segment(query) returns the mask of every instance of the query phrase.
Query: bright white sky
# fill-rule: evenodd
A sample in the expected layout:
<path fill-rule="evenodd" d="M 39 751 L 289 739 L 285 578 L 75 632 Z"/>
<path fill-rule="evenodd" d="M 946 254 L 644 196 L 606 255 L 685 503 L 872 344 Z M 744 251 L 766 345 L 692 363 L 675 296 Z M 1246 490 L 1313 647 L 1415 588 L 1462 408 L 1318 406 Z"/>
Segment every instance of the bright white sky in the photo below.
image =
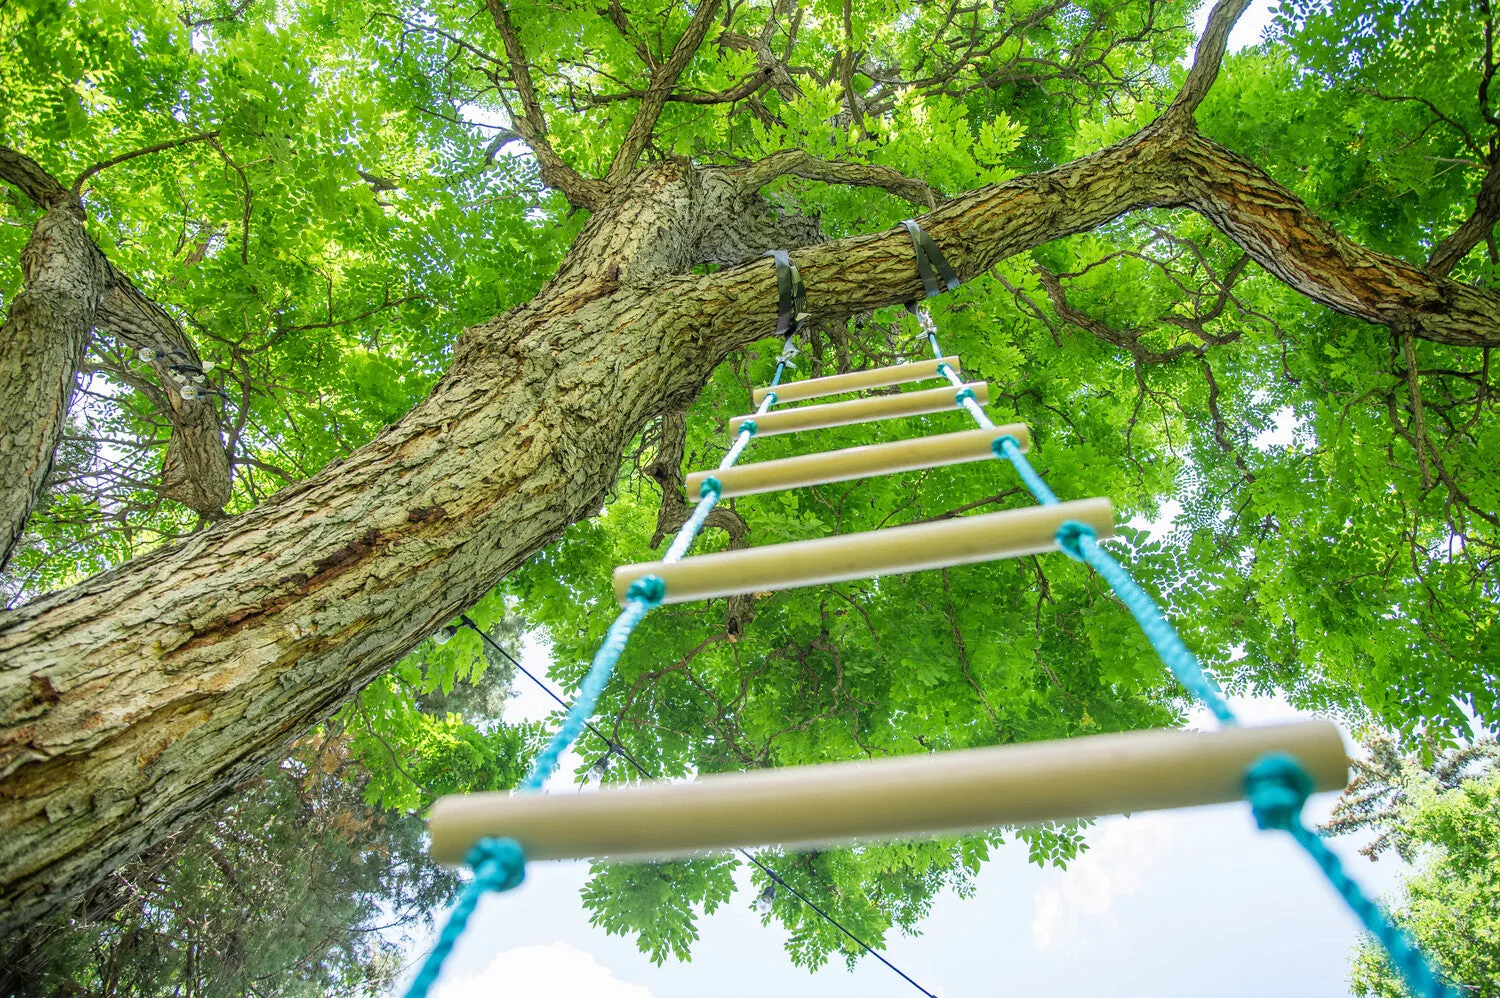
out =
<path fill-rule="evenodd" d="M 918 937 L 889 939 L 885 955 L 927 988 L 942 996 L 1043 995 L 1052 998 L 1248 998 L 1346 995 L 1347 960 L 1358 940 L 1358 926 L 1310 862 L 1284 835 L 1257 832 L 1244 804 L 1100 820 L 1089 836 L 1090 850 L 1066 871 L 1030 866 L 1023 847 L 1003 848 L 982 871 L 973 899 L 939 896 Z M 777 926 L 762 927 L 747 889 L 701 924 L 692 962 L 654 966 L 628 941 L 591 927 L 578 899 L 588 871 L 585 863 L 534 863 L 521 889 L 484 900 L 444 974 L 437 998 L 541 996 L 548 998 L 701 998 L 705 995 L 862 998 L 915 996 L 916 991 L 874 960 L 864 958 L 851 973 L 838 964 L 812 974 L 791 965 L 783 949 L 786 933 Z M 1368 889 L 1391 891 L 1402 869 L 1394 857 L 1373 865 L 1356 854 L 1359 842 L 1339 840 L 1332 845 Z M 1271 17 L 1271 0 L 1255 0 L 1231 37 L 1231 50 L 1257 43 Z M 551 703 L 521 676 L 506 717 L 547 717 Z M 1276 701 L 1237 702 L 1236 708 L 1248 723 L 1284 718 L 1295 713 Z M 546 671 L 546 650 L 529 642 L 522 658 L 529 669 Z M 1310 804 L 1308 820 L 1322 820 L 1335 797 L 1328 794 Z M 1289 443 L 1291 425 L 1279 428 L 1262 446 Z M 410 954 L 419 960 L 431 942 L 424 936 Z"/>

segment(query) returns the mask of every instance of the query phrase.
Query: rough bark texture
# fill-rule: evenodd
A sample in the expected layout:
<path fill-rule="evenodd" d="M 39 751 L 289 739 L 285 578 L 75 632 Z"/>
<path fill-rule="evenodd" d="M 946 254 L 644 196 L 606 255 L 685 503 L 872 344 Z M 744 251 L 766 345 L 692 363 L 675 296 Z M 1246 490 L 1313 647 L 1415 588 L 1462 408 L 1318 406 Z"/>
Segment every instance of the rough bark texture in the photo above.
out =
<path fill-rule="evenodd" d="M 0 332 L 0 535 L 0 570 L 7 564 L 41 492 L 57 446 L 63 435 L 78 368 L 92 330 L 99 327 L 133 348 L 151 347 L 161 355 L 152 365 L 160 386 L 147 392 L 174 427 L 163 469 L 161 493 L 212 519 L 221 515 L 230 495 L 231 472 L 216 409 L 207 397 L 192 402 L 181 396 L 171 365 L 199 367 L 199 356 L 177 322 L 109 263 L 85 229 L 86 213 L 76 189 L 68 189 L 27 156 L 0 145 L 0 178 L 14 185 L 45 211 L 21 255 L 24 290 L 13 303 Z"/>
<path fill-rule="evenodd" d="M 194 400 L 183 399 L 173 367 L 201 368 L 201 358 L 175 318 L 139 290 L 129 278 L 111 266 L 109 288 L 98 308 L 98 326 L 132 349 L 151 348 L 159 355 L 151 363 L 158 386 L 147 391 L 152 401 L 173 426 L 158 491 L 165 497 L 180 502 L 209 519 L 219 518 L 231 495 L 231 470 L 216 407 L 207 393 Z"/>
<path fill-rule="evenodd" d="M 0 570 L 8 563 L 44 484 L 66 424 L 76 372 L 107 285 L 107 264 L 84 230 L 84 213 L 77 199 L 60 190 L 38 192 L 46 211 L 34 228 L 21 257 L 24 290 L 14 299 L 0 332 L 0 519 Z"/>
<path fill-rule="evenodd" d="M 574 175 L 564 178 L 597 208 L 556 277 L 533 301 L 464 334 L 450 369 L 428 399 L 371 443 L 251 512 L 0 618 L 0 929 L 15 926 L 55 908 L 267 763 L 438 625 L 464 609 L 573 521 L 597 512 L 627 443 L 650 416 L 688 404 L 726 353 L 774 329 L 777 301 L 774 267 L 757 253 L 789 244 L 806 282 L 808 312 L 829 319 L 904 301 L 921 291 L 904 229 L 819 244 L 813 222 L 775 214 L 755 193 L 775 170 L 699 168 L 672 160 L 636 172 L 612 187 Z M 1072 164 L 952 199 L 921 220 L 963 277 L 972 277 L 1014 254 L 1145 207 L 1186 206 L 1207 216 L 1265 267 L 1320 302 L 1371 321 L 1408 323 L 1415 334 L 1446 343 L 1500 345 L 1500 297 L 1443 280 L 1345 241 L 1260 170 L 1196 133 L 1189 100 L 1134 137 Z M 704 260 L 739 264 L 705 277 L 688 271 Z M 1213 74 L 1195 69 L 1189 84 L 1205 90 Z"/>

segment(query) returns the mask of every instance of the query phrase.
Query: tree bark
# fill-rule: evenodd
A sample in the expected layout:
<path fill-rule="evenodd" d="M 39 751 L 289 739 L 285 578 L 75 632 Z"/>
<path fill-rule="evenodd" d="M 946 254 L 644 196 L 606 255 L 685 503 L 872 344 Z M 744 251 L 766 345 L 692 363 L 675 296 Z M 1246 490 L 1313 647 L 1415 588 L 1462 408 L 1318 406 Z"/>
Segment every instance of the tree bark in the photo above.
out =
<path fill-rule="evenodd" d="M 92 331 L 97 325 L 131 348 L 151 347 L 161 355 L 151 363 L 161 387 L 147 394 L 173 427 L 162 475 L 161 494 L 211 518 L 218 518 L 230 497 L 231 471 L 216 410 L 209 398 L 183 399 L 172 366 L 201 367 L 196 351 L 175 320 L 109 263 L 85 229 L 86 213 L 77 191 L 68 189 L 27 156 L 0 145 L 0 178 L 15 185 L 45 212 L 22 253 L 23 292 L 15 299 L 0 331 L 0 531 L 0 571 L 7 565 L 41 492 L 57 446 L 63 437 L 77 370 Z"/>
<path fill-rule="evenodd" d="M 902 302 L 921 293 L 904 229 L 818 244 L 813 223 L 772 213 L 752 188 L 770 179 L 752 168 L 700 168 L 673 159 L 636 172 L 607 194 L 555 277 L 533 301 L 465 333 L 433 394 L 371 443 L 255 510 L 0 618 L 0 929 L 56 908 L 268 762 L 421 639 L 469 605 L 574 521 L 597 512 L 631 438 L 652 415 L 688 404 L 726 353 L 774 330 L 778 299 L 773 265 L 757 253 L 788 244 L 807 284 L 809 313 L 824 320 Z M 1345 241 L 1271 178 L 1197 133 L 1185 112 L 1173 113 L 1126 141 L 1065 166 L 954 198 L 921 220 L 963 277 L 972 277 L 1012 255 L 1142 208 L 1184 206 L 1205 214 L 1273 273 L 1331 307 L 1374 321 L 1409 320 L 1419 336 L 1459 344 L 1500 344 L 1500 297 L 1445 281 Z M 703 259 L 741 264 L 704 277 L 687 272 Z"/>
<path fill-rule="evenodd" d="M 20 256 L 24 288 L 16 297 L 0 331 L 0 519 L 0 570 L 8 564 L 40 494 L 65 428 L 77 370 L 107 286 L 108 265 L 84 230 L 84 213 L 78 201 L 60 188 L 41 192 L 45 209 Z"/>

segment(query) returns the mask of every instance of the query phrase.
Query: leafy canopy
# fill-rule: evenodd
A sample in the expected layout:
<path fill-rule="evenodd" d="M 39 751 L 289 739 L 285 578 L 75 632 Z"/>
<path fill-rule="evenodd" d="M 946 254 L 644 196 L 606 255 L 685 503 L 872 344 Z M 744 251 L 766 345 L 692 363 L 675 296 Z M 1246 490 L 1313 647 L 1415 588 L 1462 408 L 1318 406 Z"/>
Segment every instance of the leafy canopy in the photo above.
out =
<path fill-rule="evenodd" d="M 1308 304 L 1194 214 L 1153 210 L 1015 257 L 934 304 L 945 347 L 992 387 L 994 418 L 1032 426 L 1037 465 L 1061 496 L 1111 495 L 1127 522 L 1120 552 L 1233 692 L 1282 692 L 1299 705 L 1378 723 L 1441 746 L 1500 715 L 1496 618 L 1500 427 L 1487 355 L 1398 337 Z M 459 329 L 529 298 L 587 219 L 547 187 L 521 141 L 518 79 L 489 13 L 445 2 L 78 3 L 0 6 L 0 134 L 65 179 L 132 149 L 214 134 L 99 170 L 84 187 L 92 232 L 114 261 L 181 317 L 216 370 L 240 511 L 350 452 L 412 406 L 445 367 Z M 646 620 L 601 704 L 600 727 L 653 774 L 665 776 L 957 748 L 1173 724 L 1187 707 L 1122 609 L 1086 569 L 1060 558 L 1029 559 L 665 609 Z M 1192 6 L 1179 0 L 841 4 L 731 4 L 688 65 L 652 136 L 647 157 L 732 165 L 791 149 L 920 179 L 933 200 L 1083 156 L 1153 120 L 1183 80 Z M 1198 116 L 1204 132 L 1251 158 L 1353 238 L 1417 264 L 1471 212 L 1497 130 L 1482 97 L 1484 19 L 1470 2 L 1286 0 L 1268 39 L 1230 59 Z M 727 358 L 678 424 L 665 418 L 636 440 L 601 516 L 576 525 L 494 593 L 481 624 L 492 626 L 504 601 L 552 645 L 556 681 L 576 684 L 612 615 L 611 567 L 653 557 L 663 490 L 724 454 L 726 417 L 748 411 L 750 388 L 768 381 L 778 344 L 767 341 Z M 95 341 L 62 472 L 5 584 L 13 601 L 62 585 L 203 525 L 152 490 L 166 430 L 138 394 L 144 369 L 105 337 Z M 585 176 L 605 174 L 651 76 L 685 31 L 694 9 L 642 0 L 625 4 L 519 3 L 508 8 L 556 154 Z M 435 710 L 422 699 L 483 667 L 479 639 L 465 631 L 441 649 L 422 648 L 342 712 L 383 805 L 417 810 L 438 791 L 509 786 L 534 748 L 536 732 Z M 1029 504 L 1007 469 L 984 463 L 728 502 L 756 545 Z M 892 927 L 913 932 L 937 890 L 965 889 L 999 835 L 776 858 L 781 873 L 877 944 Z M 731 898 L 733 860 L 601 869 L 584 897 L 599 925 L 635 935 L 655 958 L 688 953 L 696 916 Z M 786 176 L 767 191 L 776 210 L 815 219 L 827 238 L 880 230 L 919 210 L 896 192 Z M 796 377 L 902 361 L 925 349 L 911 322 L 893 310 L 811 328 Z M 754 460 L 964 427 L 953 414 L 755 443 Z M 764 914 L 787 926 L 792 958 L 814 966 L 853 945 L 761 878 Z M 0 294 L 13 297 L 32 209 L 11 191 L 0 204 Z M 1065 863 L 1081 845 L 1077 827 L 1024 832 L 1037 861 Z M 632 780 L 610 745 L 584 740 L 585 779 Z M 1464 257 L 1452 276 L 1494 287 L 1491 246 Z M 680 442 L 686 459 L 654 475 L 654 462 Z M 1169 530 L 1139 529 L 1172 512 Z"/>

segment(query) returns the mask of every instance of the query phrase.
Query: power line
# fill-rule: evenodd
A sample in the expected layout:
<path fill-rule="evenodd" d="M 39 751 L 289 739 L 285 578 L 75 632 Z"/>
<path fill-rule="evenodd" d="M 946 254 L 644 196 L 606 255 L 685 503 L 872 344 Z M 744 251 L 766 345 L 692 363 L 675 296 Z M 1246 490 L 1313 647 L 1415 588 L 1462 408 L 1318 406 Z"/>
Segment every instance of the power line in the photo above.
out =
<path fill-rule="evenodd" d="M 774 870 L 759 858 L 743 848 L 735 848 L 736 852 L 763 871 L 773 882 L 785 888 L 796 898 L 872 956 L 928 998 L 937 997 L 784 879 Z M 523 666 L 519 661 L 481 629 L 465 614 L 460 614 L 459 621 L 478 634 L 482 640 L 506 659 L 564 709 L 571 706 L 545 682 Z M 597 737 L 611 750 L 629 763 L 639 774 L 648 779 L 657 779 L 620 744 L 607 736 L 591 721 L 585 721 L 586 729 Z"/>

